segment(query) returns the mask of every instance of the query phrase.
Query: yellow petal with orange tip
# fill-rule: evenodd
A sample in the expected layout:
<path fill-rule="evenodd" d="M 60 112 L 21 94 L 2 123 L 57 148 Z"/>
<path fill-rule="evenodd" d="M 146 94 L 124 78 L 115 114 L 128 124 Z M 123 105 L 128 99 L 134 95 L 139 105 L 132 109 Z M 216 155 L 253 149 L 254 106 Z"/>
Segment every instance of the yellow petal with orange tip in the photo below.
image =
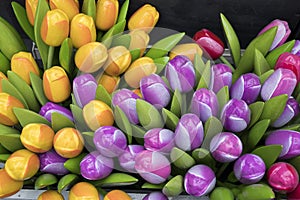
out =
<path fill-rule="evenodd" d="M 131 31 L 130 30 L 129 34 L 131 37 L 130 43 L 129 50 L 140 49 L 140 56 L 142 56 L 147 47 L 150 40 L 150 37 L 148 33 L 143 30 L 139 29 L 135 29 Z"/>
<path fill-rule="evenodd" d="M 69 200 L 100 200 L 100 197 L 98 192 L 96 188 L 92 184 L 85 182 L 80 182 L 76 184 L 70 189 L 69 196 Z"/>
<path fill-rule="evenodd" d="M 37 7 L 38 3 L 38 0 L 26 0 L 25 2 L 25 6 L 27 17 L 29 21 L 32 26 L 34 25 L 34 23 L 36 12 Z"/>
<path fill-rule="evenodd" d="M 0 72 L 0 92 L 2 92 L 2 83 L 1 83 L 3 79 L 8 80 L 8 79 L 4 73 L 2 72 Z"/>
<path fill-rule="evenodd" d="M 116 190 L 112 190 L 105 195 L 104 200 L 132 200 L 132 198 L 125 192 L 124 191 L 115 189 Z"/>
<path fill-rule="evenodd" d="M 201 57 L 203 53 L 202 49 L 201 49 L 197 43 L 184 43 L 186 44 L 181 44 L 177 45 L 171 50 L 169 54 L 170 60 L 174 58 L 174 57 L 178 55 L 182 55 L 187 56 L 192 62 L 194 59 L 195 54 L 197 54 Z"/>
<path fill-rule="evenodd" d="M 6 169 L 0 169 L 0 198 L 3 198 L 8 197 L 16 193 L 22 189 L 23 185 L 23 181 L 17 181 L 13 179 L 9 176 L 5 170 Z"/>
<path fill-rule="evenodd" d="M 44 192 L 39 195 L 37 200 L 64 200 L 64 198 L 62 194 L 61 194 L 57 191 L 52 190 L 48 190 Z"/>
<path fill-rule="evenodd" d="M 14 106 L 15 107 L 24 108 L 24 105 L 16 98 L 6 93 L 2 93 L 4 92 L 0 93 L 0 124 L 11 126 L 16 125 L 18 122 L 18 120 L 15 115 L 13 111 Z"/>
<path fill-rule="evenodd" d="M 65 12 L 68 17 L 70 21 L 74 18 L 73 17 L 79 13 L 79 4 L 78 0 L 49 0 L 49 4 L 51 9 L 53 10 L 56 9 L 60 9 Z"/>
<path fill-rule="evenodd" d="M 97 1 L 96 18 L 96 25 L 98 29 L 105 31 L 111 28 L 116 22 L 118 17 L 119 9 L 119 4 L 118 0 L 99 0 Z"/>
<path fill-rule="evenodd" d="M 103 74 L 102 74 L 98 82 L 98 84 L 101 84 L 107 91 L 107 92 L 111 94 L 117 87 L 119 83 L 120 79 L 120 77 L 118 76 L 111 76 L 105 73 Z"/>

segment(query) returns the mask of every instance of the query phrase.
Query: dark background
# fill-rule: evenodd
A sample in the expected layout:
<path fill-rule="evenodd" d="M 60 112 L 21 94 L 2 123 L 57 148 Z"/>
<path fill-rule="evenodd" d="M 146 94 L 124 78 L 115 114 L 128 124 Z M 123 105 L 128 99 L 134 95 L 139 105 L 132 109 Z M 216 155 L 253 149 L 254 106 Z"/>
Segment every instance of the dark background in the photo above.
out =
<path fill-rule="evenodd" d="M 243 0 L 160 0 L 131 0 L 129 10 L 129 16 L 142 5 L 149 3 L 155 6 L 160 13 L 160 18 L 157 26 L 186 32 L 191 38 L 195 32 L 203 28 L 209 29 L 223 39 L 224 39 L 221 27 L 219 15 L 221 11 L 227 18 L 235 29 L 239 37 L 242 48 L 243 46 L 244 49 L 251 39 L 255 37 L 260 30 L 271 21 L 277 18 L 288 21 L 289 24 L 292 31 L 290 38 L 295 38 L 300 39 L 300 1 L 298 0 Z M 15 18 L 10 4 L 12 0 L 0 0 L 0 15 L 6 19 L 17 28 L 24 38 L 26 37 Z M 24 5 L 25 0 L 14 0 Z M 120 7 L 121 5 L 124 0 L 120 0 Z"/>

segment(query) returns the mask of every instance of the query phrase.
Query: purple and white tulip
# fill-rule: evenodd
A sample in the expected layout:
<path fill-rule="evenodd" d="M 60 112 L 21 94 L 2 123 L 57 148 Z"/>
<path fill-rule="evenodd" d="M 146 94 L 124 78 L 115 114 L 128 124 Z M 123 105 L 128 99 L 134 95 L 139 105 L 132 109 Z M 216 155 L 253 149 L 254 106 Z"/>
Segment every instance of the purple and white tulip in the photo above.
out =
<path fill-rule="evenodd" d="M 240 76 L 236 82 L 231 86 L 230 90 L 230 94 L 231 98 L 239 99 L 243 100 L 248 104 L 255 102 L 260 93 L 261 86 L 259 77 L 256 74 L 252 73 L 248 73 Z"/>
<path fill-rule="evenodd" d="M 142 200 L 168 200 L 168 197 L 161 192 L 159 191 L 154 191 L 156 192 L 152 192 L 146 195 Z"/>
<path fill-rule="evenodd" d="M 266 26 L 260 31 L 258 35 L 260 35 L 262 34 L 273 27 L 277 26 L 278 27 L 277 32 L 275 36 L 274 40 L 270 48 L 270 50 L 272 50 L 277 47 L 281 45 L 286 41 L 289 36 L 291 32 L 291 31 L 287 22 L 282 20 L 276 19 L 275 19 Z"/>
<path fill-rule="evenodd" d="M 162 153 L 170 153 L 175 144 L 174 140 L 175 136 L 174 132 L 168 129 L 158 128 L 153 128 L 146 132 L 144 136 L 144 146 L 147 150 L 154 151 L 158 151 Z"/>
<path fill-rule="evenodd" d="M 135 167 L 135 159 L 137 155 L 141 152 L 145 150 L 144 146 L 140 145 L 128 145 L 124 152 L 118 157 L 119 163 L 122 168 L 130 172 L 136 172 Z"/>
<path fill-rule="evenodd" d="M 49 151 L 41 154 L 39 154 L 40 166 L 40 171 L 45 173 L 49 173 L 57 175 L 64 175 L 70 172 L 64 167 L 64 164 L 67 160 L 67 158 L 63 158 L 52 149 L 52 150 Z"/>
<path fill-rule="evenodd" d="M 215 93 L 211 90 L 209 90 L 205 88 L 201 88 L 194 92 L 191 102 L 191 112 L 199 116 L 200 120 L 204 123 L 212 116 L 213 116 L 217 117 L 219 109 L 219 106 L 217 97 Z"/>
<path fill-rule="evenodd" d="M 45 118 L 50 122 L 51 122 L 51 118 L 52 114 L 53 113 L 55 112 L 63 115 L 72 121 L 74 121 L 72 113 L 70 110 L 64 107 L 57 104 L 51 102 L 47 102 L 46 104 L 42 106 L 39 112 L 39 114 Z"/>
<path fill-rule="evenodd" d="M 243 148 L 242 142 L 241 141 L 239 137 L 238 137 L 234 134 L 230 132 L 221 132 L 213 137 L 210 143 L 210 151 L 212 156 L 218 161 L 223 163 L 228 162 L 234 161 L 235 160 L 241 155 Z"/>
<path fill-rule="evenodd" d="M 135 168 L 141 177 L 150 183 L 155 184 L 159 184 L 164 182 L 169 176 L 171 172 L 171 166 L 170 162 L 164 155 L 159 152 L 155 151 L 154 152 L 147 150 L 145 150 L 137 155 L 135 161 Z"/>
<path fill-rule="evenodd" d="M 214 173 L 212 169 L 206 165 L 200 164 L 201 165 L 196 165 L 189 169 L 184 178 L 184 187 L 186 192 L 191 195 L 194 196 L 198 197 L 206 195 L 214 189 L 216 182 L 216 178 Z"/>
<path fill-rule="evenodd" d="M 241 183 L 246 184 L 251 184 L 259 182 L 263 177 L 265 173 L 266 169 L 266 167 L 264 161 L 258 156 L 257 155 L 248 153 L 243 155 L 235 161 L 234 166 L 234 174 L 235 176 Z"/>
<path fill-rule="evenodd" d="M 300 111 L 299 103 L 292 97 L 290 97 L 287 102 L 286 107 L 285 107 L 283 112 L 280 116 L 272 125 L 274 127 L 281 127 L 288 123 L 291 119 L 298 115 Z"/>
<path fill-rule="evenodd" d="M 296 40 L 293 48 L 291 51 L 291 53 L 295 55 L 300 56 L 300 40 Z"/>
<path fill-rule="evenodd" d="M 251 116 L 251 112 L 246 102 L 242 100 L 235 99 L 231 99 L 223 108 L 221 114 L 221 121 L 225 129 L 232 132 L 240 132 L 247 128 L 248 123 L 249 124 Z"/>
<path fill-rule="evenodd" d="M 113 107 L 114 107 L 118 106 L 125 114 L 130 122 L 134 124 L 138 124 L 139 122 L 139 121 L 136 109 L 136 99 L 139 99 L 140 97 L 132 91 L 127 89 L 122 89 L 120 90 L 115 92 L 112 97 L 112 103 Z"/>
<path fill-rule="evenodd" d="M 196 80 L 196 76 L 193 64 L 188 58 L 188 57 L 182 55 L 178 55 L 168 62 L 165 68 L 165 75 L 169 82 L 172 89 L 172 90 L 176 90 L 176 89 L 183 93 L 186 93 L 192 90 L 195 84 Z"/>
<path fill-rule="evenodd" d="M 127 139 L 125 134 L 119 129 L 113 126 L 102 126 L 95 131 L 93 141 L 96 148 L 101 154 L 107 157 L 116 157 L 122 154 L 125 150 L 127 146 Z"/>
<path fill-rule="evenodd" d="M 185 151 L 190 151 L 200 147 L 203 141 L 204 135 L 203 125 L 201 121 L 197 115 L 190 113 L 186 114 L 185 114 L 180 118 L 175 130 L 175 143 L 177 147 Z"/>
<path fill-rule="evenodd" d="M 97 82 L 94 77 L 90 74 L 84 74 L 77 76 L 73 81 L 73 91 L 75 99 L 79 107 L 83 108 L 86 104 L 95 99 L 97 86 L 98 86 Z"/>
<path fill-rule="evenodd" d="M 169 90 L 166 84 L 160 76 L 156 74 L 152 74 L 150 75 L 142 78 L 140 82 L 140 90 L 143 97 L 146 101 L 150 103 L 158 109 L 165 107 L 169 104 L 171 97 Z"/>
<path fill-rule="evenodd" d="M 93 151 L 84 157 L 80 163 L 80 169 L 81 175 L 85 178 L 89 180 L 98 180 L 106 177 L 111 174 L 112 171 L 114 166 L 113 158 L 109 158 L 102 155 L 97 151 Z"/>
<path fill-rule="evenodd" d="M 290 97 L 294 90 L 297 83 L 297 80 L 295 75 L 292 70 L 281 68 L 279 68 L 272 73 L 264 83 L 262 86 L 261 91 L 261 96 L 264 101 L 266 101 L 273 97 L 278 96 L 283 94 L 287 94 Z"/>
<path fill-rule="evenodd" d="M 282 145 L 282 150 L 279 156 L 280 159 L 287 159 L 295 157 L 300 155 L 300 132 L 291 130 L 285 130 L 281 129 L 283 130 L 276 130 L 270 133 L 270 135 L 266 138 L 265 143 L 265 145 L 273 145 L 275 144 Z"/>
<path fill-rule="evenodd" d="M 232 82 L 232 71 L 228 65 L 221 63 L 218 64 L 212 65 L 211 70 L 211 78 L 209 86 L 209 89 L 213 90 L 216 93 L 222 88 L 227 85 L 230 89 Z"/>

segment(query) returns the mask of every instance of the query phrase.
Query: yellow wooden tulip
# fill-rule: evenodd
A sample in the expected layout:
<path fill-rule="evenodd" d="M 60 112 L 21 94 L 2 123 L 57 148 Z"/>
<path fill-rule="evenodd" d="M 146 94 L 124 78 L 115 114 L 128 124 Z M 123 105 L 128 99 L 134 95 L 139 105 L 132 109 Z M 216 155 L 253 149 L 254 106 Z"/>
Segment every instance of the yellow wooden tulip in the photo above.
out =
<path fill-rule="evenodd" d="M 125 192 L 124 191 L 115 189 L 116 190 L 112 190 L 105 195 L 104 200 L 132 200 L 132 198 Z"/>
<path fill-rule="evenodd" d="M 120 79 L 120 77 L 118 76 L 111 76 L 107 74 L 103 73 L 98 82 L 98 84 L 104 85 L 103 86 L 107 91 L 107 92 L 111 94 L 117 87 L 119 83 Z"/>
<path fill-rule="evenodd" d="M 184 43 L 186 44 L 181 44 L 177 45 L 171 50 L 169 54 L 170 58 L 170 60 L 174 58 L 174 57 L 178 55 L 182 55 L 187 56 L 192 62 L 194 59 L 195 54 L 197 54 L 201 57 L 203 52 L 202 50 L 197 43 Z"/>
<path fill-rule="evenodd" d="M 2 83 L 1 83 L 3 79 L 7 80 L 7 79 L 6 75 L 2 72 L 0 72 L 0 94 L 2 91 Z"/>
<path fill-rule="evenodd" d="M 66 13 L 70 21 L 74 18 L 73 17 L 79 13 L 79 4 L 78 0 L 49 0 L 50 7 L 52 10 L 56 9 L 60 9 Z"/>
<path fill-rule="evenodd" d="M 76 184 L 71 188 L 71 189 L 69 193 L 69 200 L 82 200 L 86 199 L 91 200 L 100 200 L 100 197 L 98 192 L 96 188 L 92 184 L 85 182 L 80 182 Z"/>
<path fill-rule="evenodd" d="M 26 0 L 25 3 L 25 5 L 27 17 L 31 25 L 34 25 L 34 23 L 36 12 L 37 7 L 38 3 L 38 0 Z"/>
<path fill-rule="evenodd" d="M 64 197 L 57 191 L 51 190 L 47 190 L 49 191 L 46 191 L 42 193 L 39 195 L 37 200 L 64 200 Z"/>
<path fill-rule="evenodd" d="M 130 31 L 129 34 L 131 36 L 130 47 L 129 45 L 129 50 L 140 49 L 140 55 L 141 57 L 144 53 L 144 52 L 148 45 L 150 38 L 148 34 L 148 33 L 143 30 L 137 29 Z"/>
<path fill-rule="evenodd" d="M 114 47 L 113 47 L 108 50 L 108 58 L 105 67 L 105 72 L 110 75 L 113 76 L 118 76 L 127 70 L 131 62 L 131 55 L 129 51 L 126 47 L 122 46 L 116 46 Z"/>
<path fill-rule="evenodd" d="M 16 125 L 18 122 L 18 120 L 15 115 L 13 111 L 14 106 L 15 107 L 24 108 L 24 105 L 16 98 L 6 93 L 2 93 L 4 92 L 0 93 L 0 124 L 11 126 Z"/>
<path fill-rule="evenodd" d="M 4 169 L 0 169 L 0 198 L 3 198 L 8 197 L 16 193 L 20 190 L 22 189 L 23 185 L 23 181 L 17 181 L 11 178 Z"/>
<path fill-rule="evenodd" d="M 106 31 L 112 27 L 116 22 L 118 17 L 119 8 L 119 4 L 118 0 L 99 0 L 97 1 L 96 18 L 96 24 L 97 28 L 101 30 Z"/>

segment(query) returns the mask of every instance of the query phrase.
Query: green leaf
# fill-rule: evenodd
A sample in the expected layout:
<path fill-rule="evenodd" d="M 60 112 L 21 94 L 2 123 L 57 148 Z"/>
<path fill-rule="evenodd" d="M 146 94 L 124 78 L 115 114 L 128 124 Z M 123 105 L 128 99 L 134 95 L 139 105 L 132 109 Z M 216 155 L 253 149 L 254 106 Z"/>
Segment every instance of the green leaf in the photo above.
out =
<path fill-rule="evenodd" d="M 186 33 L 178 33 L 166 37 L 160 40 L 154 44 L 146 54 L 145 56 L 153 59 L 162 57 L 166 55 L 170 50 L 176 46 L 178 42 L 182 39 L 185 34 Z"/>
<path fill-rule="evenodd" d="M 261 75 L 271 69 L 270 68 L 270 67 L 267 61 L 264 56 L 259 50 L 255 49 L 254 58 L 254 73 L 258 75 L 259 76 Z"/>
<path fill-rule="evenodd" d="M 39 112 L 40 108 L 40 106 L 37 100 L 31 87 L 18 75 L 15 72 L 11 71 L 7 71 L 8 79 L 16 88 L 21 94 L 24 98 L 29 108 L 30 109 L 36 112 Z"/>
<path fill-rule="evenodd" d="M 293 158 L 289 160 L 287 161 L 294 166 L 298 173 L 300 173 L 300 156 L 298 156 Z"/>
<path fill-rule="evenodd" d="M 267 130 L 269 126 L 270 122 L 269 118 L 258 122 L 251 128 L 248 134 L 247 141 L 247 145 L 244 147 L 248 150 L 246 151 L 247 153 L 249 149 L 250 150 L 251 150 L 256 146 L 263 136 Z"/>
<path fill-rule="evenodd" d="M 40 175 L 36 180 L 35 183 L 35 188 L 36 190 L 44 188 L 49 186 L 52 185 L 56 184 L 58 180 L 55 175 L 51 174 L 44 174 Z"/>
<path fill-rule="evenodd" d="M 0 135 L 0 139 L 2 146 L 6 149 L 11 152 L 14 152 L 18 150 L 23 149 L 25 148 L 22 143 L 20 139 L 20 134 L 9 134 L 1 132 Z"/>
<path fill-rule="evenodd" d="M 199 82 L 197 86 L 197 90 L 201 88 L 208 88 L 210 82 L 211 74 L 211 65 L 210 61 L 207 61 L 205 64 L 205 68 L 202 74 L 201 75 Z"/>
<path fill-rule="evenodd" d="M 195 165 L 195 160 L 188 154 L 184 151 L 176 147 L 174 147 L 171 151 L 170 156 L 171 162 L 177 167 L 181 169 L 187 169 Z"/>
<path fill-rule="evenodd" d="M 164 122 L 161 115 L 157 109 L 151 104 L 146 101 L 141 99 L 137 99 L 136 102 L 136 108 L 139 121 L 142 126 L 147 130 L 149 130 L 153 128 L 161 128 L 164 126 Z"/>
<path fill-rule="evenodd" d="M 96 95 L 95 99 L 98 100 L 99 100 L 107 104 L 107 105 L 111 107 L 111 103 L 112 99 L 111 95 L 109 94 L 102 84 L 99 84 L 96 90 Z"/>
<path fill-rule="evenodd" d="M 167 63 L 169 62 L 170 58 L 168 56 L 164 56 L 164 57 L 153 59 L 154 62 L 157 68 L 156 73 L 157 74 L 161 73 L 164 69 Z"/>
<path fill-rule="evenodd" d="M 25 99 L 18 89 L 8 80 L 4 79 L 1 80 L 2 86 L 2 91 L 16 98 L 23 104 L 26 109 L 29 109 L 28 105 Z"/>
<path fill-rule="evenodd" d="M 159 190 L 163 189 L 163 188 L 165 184 L 165 183 L 158 184 L 154 184 L 147 182 L 146 182 L 140 187 L 143 189 L 159 189 Z"/>
<path fill-rule="evenodd" d="M 140 57 L 141 51 L 140 49 L 132 49 L 134 50 L 130 50 L 131 58 L 131 62 L 133 62 Z"/>
<path fill-rule="evenodd" d="M 206 69 L 206 66 L 202 58 L 199 54 L 195 54 L 194 58 L 194 62 L 193 64 L 195 69 L 196 75 L 196 82 L 198 83 L 200 80 L 201 75 L 203 74 L 205 69 Z"/>
<path fill-rule="evenodd" d="M 259 76 L 261 85 L 265 84 L 264 83 L 268 78 L 272 73 L 273 75 L 274 70 L 270 70 L 268 71 L 263 74 Z"/>
<path fill-rule="evenodd" d="M 260 101 L 256 101 L 258 102 L 255 102 L 249 105 L 249 108 L 251 112 L 251 117 L 250 122 L 248 126 L 248 127 L 252 127 L 259 119 L 262 113 L 264 106 L 264 102 Z"/>
<path fill-rule="evenodd" d="M 10 68 L 10 61 L 0 50 L 0 71 L 5 74 L 6 74 L 6 73 Z"/>
<path fill-rule="evenodd" d="M 281 152 L 283 147 L 280 145 L 269 145 L 265 146 L 259 147 L 252 151 L 253 154 L 260 156 L 263 160 L 266 166 L 266 168 L 269 168 L 277 159 Z"/>
<path fill-rule="evenodd" d="M 241 192 L 237 194 L 237 199 L 240 200 L 266 200 L 273 199 L 275 198 L 275 194 L 273 190 L 269 185 L 263 184 L 252 184 L 250 185 L 246 185 L 246 186 L 242 188 Z"/>
<path fill-rule="evenodd" d="M 212 115 L 205 123 L 204 128 L 204 132 L 205 134 L 203 142 L 201 147 L 204 148 L 209 149 L 209 146 L 212 139 L 215 135 L 223 131 L 223 126 L 220 120 L 217 118 L 213 116 Z"/>
<path fill-rule="evenodd" d="M 1 162 L 5 163 L 10 156 L 12 154 L 0 154 L 0 162 Z"/>
<path fill-rule="evenodd" d="M 96 186 L 106 187 L 123 186 L 132 185 L 138 182 L 138 179 L 128 174 L 124 173 L 112 173 L 107 177 L 103 179 L 99 180 L 98 180 L 92 183 Z"/>
<path fill-rule="evenodd" d="M 163 188 L 162 191 L 166 196 L 171 197 L 175 197 L 179 195 L 184 191 L 183 184 L 183 176 L 179 175 L 177 175 L 168 181 Z"/>
<path fill-rule="evenodd" d="M 172 98 L 171 103 L 170 111 L 178 117 L 182 116 L 180 115 L 184 113 L 185 113 L 186 107 L 186 100 L 185 95 L 181 93 L 177 88 L 174 93 Z"/>
<path fill-rule="evenodd" d="M 77 129 L 81 132 L 87 131 L 91 131 L 90 130 L 87 125 L 85 121 L 83 116 L 83 112 L 81 108 L 75 105 L 71 104 L 70 107 L 71 110 L 73 115 L 74 121 L 76 128 Z"/>
<path fill-rule="evenodd" d="M 43 117 L 37 113 L 34 112 L 27 109 L 19 108 L 15 107 L 14 106 L 13 111 L 20 123 L 22 127 L 24 127 L 29 124 L 32 123 L 38 123 L 47 124 L 45 125 L 51 126 L 51 123 Z"/>
<path fill-rule="evenodd" d="M 211 155 L 210 151 L 204 148 L 198 148 L 194 150 L 193 149 L 192 156 L 195 160 L 197 163 L 198 164 L 204 164 L 209 166 L 213 169 L 214 169 L 216 162 L 216 161 Z"/>
<path fill-rule="evenodd" d="M 133 137 L 134 137 L 138 144 L 143 145 L 144 145 L 144 136 L 146 132 L 147 131 L 143 128 L 137 125 L 131 124 L 132 132 Z"/>
<path fill-rule="evenodd" d="M 111 37 L 113 36 L 123 32 L 125 28 L 126 24 L 126 20 L 122 20 L 124 21 L 121 21 L 117 23 L 106 32 L 101 39 L 101 41 L 107 48 L 110 47 L 113 38 Z"/>
<path fill-rule="evenodd" d="M 48 100 L 45 95 L 44 93 L 43 86 L 43 82 L 41 78 L 35 74 L 31 72 L 30 75 L 30 79 L 33 91 L 37 99 L 41 105 L 45 105 L 48 101 Z"/>
<path fill-rule="evenodd" d="M 128 142 L 128 144 L 131 144 L 132 142 L 132 130 L 129 119 L 128 119 L 126 115 L 121 109 L 119 106 L 116 106 L 114 110 L 114 115 L 115 121 L 118 127 L 126 134 Z"/>
<path fill-rule="evenodd" d="M 63 69 L 69 74 L 73 71 L 71 63 L 72 63 L 73 59 L 73 46 L 71 38 L 66 38 L 62 43 L 60 47 L 59 54 L 59 62 Z"/>
<path fill-rule="evenodd" d="M 1 143 L 0 141 L 0 154 L 8 154 L 11 152 L 7 150 Z"/>
<path fill-rule="evenodd" d="M 58 181 L 57 188 L 58 192 L 61 193 L 64 189 L 68 189 L 72 187 L 79 179 L 79 176 L 75 174 L 68 174 L 64 176 Z"/>
<path fill-rule="evenodd" d="M 2 124 L 0 124 L 0 133 L 5 133 L 16 134 L 20 134 L 20 132 L 15 128 L 10 127 Z"/>
<path fill-rule="evenodd" d="M 216 95 L 217 95 L 217 97 L 219 105 L 219 109 L 222 110 L 222 109 L 227 102 L 228 104 L 229 98 L 230 100 L 229 90 L 228 86 L 225 86 L 223 87 L 218 91 Z"/>
<path fill-rule="evenodd" d="M 83 132 L 81 133 L 84 139 L 85 143 L 85 147 L 90 151 L 94 151 L 96 149 L 95 145 L 93 141 L 94 136 L 94 132 Z"/>
<path fill-rule="evenodd" d="M 128 34 L 124 34 L 117 37 L 114 37 L 113 41 L 112 42 L 111 47 L 119 46 L 123 46 L 127 48 L 128 49 L 130 45 L 131 40 L 131 36 Z"/>
<path fill-rule="evenodd" d="M 51 116 L 51 123 L 52 127 L 55 132 L 59 131 L 60 129 L 68 127 L 75 128 L 75 126 L 73 122 L 67 117 L 62 114 L 57 112 L 53 112 Z"/>
<path fill-rule="evenodd" d="M 226 200 L 233 200 L 235 199 L 233 193 L 229 188 L 225 187 L 215 187 L 213 191 L 211 193 L 209 197 L 210 197 L 210 200 L 221 200 L 219 199 Z"/>
<path fill-rule="evenodd" d="M 230 49 L 231 55 L 235 64 L 235 65 L 239 65 L 238 64 L 240 60 L 240 45 L 239 40 L 235 32 L 235 31 L 230 23 L 225 16 L 222 13 L 220 14 L 222 26 L 224 31 L 225 35 L 228 45 L 229 49 Z"/>
<path fill-rule="evenodd" d="M 126 18 L 127 14 L 130 1 L 129 0 L 125 0 L 121 7 L 120 11 L 118 16 L 117 23 L 126 20 Z"/>
<path fill-rule="evenodd" d="M 75 174 L 81 175 L 80 170 L 80 163 L 85 156 L 88 154 L 86 153 L 82 153 L 76 157 L 68 159 L 64 164 L 64 167 L 72 173 Z"/>
<path fill-rule="evenodd" d="M 95 0 L 84 0 L 82 6 L 82 13 L 86 14 L 87 15 L 92 17 L 95 22 L 96 20 L 96 4 Z"/>
<path fill-rule="evenodd" d="M 177 125 L 179 120 L 179 118 L 174 114 L 168 110 L 164 108 L 163 107 L 162 112 L 163 121 L 165 121 L 166 127 L 171 130 L 174 131 L 175 131 Z"/>

